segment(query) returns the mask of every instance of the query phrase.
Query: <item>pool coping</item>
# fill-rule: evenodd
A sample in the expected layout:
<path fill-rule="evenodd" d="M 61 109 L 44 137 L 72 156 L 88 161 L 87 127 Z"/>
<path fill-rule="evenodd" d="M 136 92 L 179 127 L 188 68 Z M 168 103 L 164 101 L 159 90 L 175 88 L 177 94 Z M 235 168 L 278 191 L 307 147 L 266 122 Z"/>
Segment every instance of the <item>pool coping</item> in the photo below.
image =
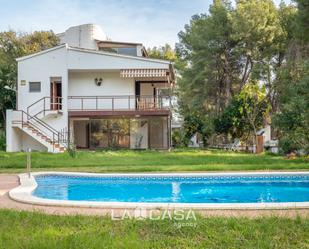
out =
<path fill-rule="evenodd" d="M 19 174 L 20 184 L 19 186 L 9 191 L 9 197 L 14 200 L 19 202 L 37 205 L 46 206 L 74 207 L 93 208 L 138 209 L 196 209 L 201 210 L 205 209 L 216 210 L 229 210 L 234 209 L 243 210 L 252 209 L 250 210 L 259 209 L 305 209 L 309 208 L 309 202 L 292 202 L 270 203 L 153 203 L 131 202 L 109 202 L 87 201 L 80 201 L 58 200 L 41 198 L 31 195 L 37 186 L 35 176 L 44 175 L 53 175 L 80 176 L 103 176 L 107 177 L 122 176 L 185 176 L 189 177 L 192 176 L 218 176 L 231 175 L 235 176 L 240 175 L 248 176 L 253 175 L 309 175 L 309 172 L 274 172 L 270 171 L 260 172 L 238 172 L 228 173 L 224 172 L 214 173 L 111 173 L 92 173 L 70 172 L 64 172 L 51 171 L 47 172 L 39 172 L 31 173 L 30 178 L 28 174 Z"/>

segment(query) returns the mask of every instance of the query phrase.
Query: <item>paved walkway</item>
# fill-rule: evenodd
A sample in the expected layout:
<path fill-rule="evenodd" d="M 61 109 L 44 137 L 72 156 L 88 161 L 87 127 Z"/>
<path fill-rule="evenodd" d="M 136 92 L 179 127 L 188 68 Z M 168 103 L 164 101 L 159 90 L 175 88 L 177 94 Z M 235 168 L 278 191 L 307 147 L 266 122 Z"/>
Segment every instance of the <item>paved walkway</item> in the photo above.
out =
<path fill-rule="evenodd" d="M 66 207 L 48 206 L 44 206 L 28 204 L 17 202 L 9 198 L 8 193 L 11 189 L 19 185 L 19 180 L 17 175 L 9 174 L 0 174 L 0 208 L 19 210 L 34 211 L 42 212 L 47 214 L 68 215 L 74 215 L 78 214 L 85 215 L 110 215 L 113 210 L 113 216 L 119 216 L 120 218 L 124 211 L 124 209 L 114 209 L 94 208 Z M 269 216 L 293 217 L 300 216 L 309 217 L 309 209 L 300 209 L 296 210 L 203 210 L 199 211 L 202 215 L 207 216 L 235 216 L 233 217 L 242 216 L 252 217 Z"/>

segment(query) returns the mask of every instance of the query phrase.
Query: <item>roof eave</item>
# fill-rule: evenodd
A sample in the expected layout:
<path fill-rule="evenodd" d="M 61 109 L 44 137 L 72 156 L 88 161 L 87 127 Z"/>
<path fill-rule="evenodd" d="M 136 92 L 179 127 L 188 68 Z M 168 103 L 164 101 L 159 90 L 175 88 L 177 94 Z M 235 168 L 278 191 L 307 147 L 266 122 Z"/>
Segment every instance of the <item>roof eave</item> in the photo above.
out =
<path fill-rule="evenodd" d="M 105 52 L 101 51 L 87 49 L 74 47 L 69 46 L 68 49 L 69 50 L 78 51 L 88 53 L 103 55 L 111 56 L 116 57 L 132 59 L 153 62 L 165 64 L 171 64 L 171 62 L 170 61 L 157 59 L 149 58 L 138 56 L 126 55 L 122 54 L 112 53 L 104 51 Z"/>
<path fill-rule="evenodd" d="M 109 40 L 99 40 L 95 39 L 96 42 L 99 43 L 106 43 L 117 44 L 132 45 L 143 45 L 142 43 L 126 42 L 115 41 Z"/>
<path fill-rule="evenodd" d="M 65 43 L 58 45 L 54 47 L 44 50 L 43 50 L 39 52 L 28 55 L 21 57 L 15 59 L 17 62 L 31 58 L 36 56 L 50 52 L 64 47 L 68 48 L 68 45 Z"/>

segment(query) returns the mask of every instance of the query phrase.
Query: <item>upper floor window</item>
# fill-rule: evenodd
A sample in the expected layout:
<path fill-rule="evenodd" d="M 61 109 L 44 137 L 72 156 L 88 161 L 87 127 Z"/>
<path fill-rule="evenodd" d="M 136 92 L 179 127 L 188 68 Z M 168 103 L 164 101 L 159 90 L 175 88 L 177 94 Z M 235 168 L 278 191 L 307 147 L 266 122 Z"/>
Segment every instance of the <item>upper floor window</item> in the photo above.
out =
<path fill-rule="evenodd" d="M 29 92 L 41 92 L 41 82 L 29 82 Z"/>
<path fill-rule="evenodd" d="M 121 54 L 136 56 L 137 56 L 137 48 L 135 47 L 125 47 L 121 48 L 118 48 L 118 53 Z"/>
<path fill-rule="evenodd" d="M 128 55 L 137 56 L 137 48 L 135 47 L 100 47 L 99 50 L 102 51 L 111 52 L 121 54 Z"/>

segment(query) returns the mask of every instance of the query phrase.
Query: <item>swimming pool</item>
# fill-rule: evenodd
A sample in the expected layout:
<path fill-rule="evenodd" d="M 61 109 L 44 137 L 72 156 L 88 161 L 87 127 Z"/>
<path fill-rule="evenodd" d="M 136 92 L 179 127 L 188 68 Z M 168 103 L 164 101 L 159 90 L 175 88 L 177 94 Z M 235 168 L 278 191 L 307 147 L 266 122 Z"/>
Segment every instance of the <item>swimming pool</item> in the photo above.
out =
<path fill-rule="evenodd" d="M 249 203 L 272 202 L 300 202 L 309 201 L 309 176 L 291 175 L 293 176 L 279 175 L 238 176 L 233 175 L 219 176 L 111 176 L 76 176 L 54 175 L 44 175 L 35 177 L 38 185 L 33 194 L 35 196 L 50 199 L 82 201 L 123 202 L 186 203 Z"/>
<path fill-rule="evenodd" d="M 114 204 L 126 206 L 133 204 L 136 206 L 144 205 L 164 206 L 168 205 L 173 206 L 183 206 L 210 207 L 219 206 L 244 207 L 291 206 L 307 205 L 309 201 L 309 173 L 304 172 L 300 173 L 233 173 L 167 174 L 98 174 L 72 173 L 62 173 L 40 173 L 33 176 L 31 181 L 35 183 L 29 194 L 33 200 L 48 203 L 73 204 L 102 205 L 108 205 L 112 206 Z"/>

